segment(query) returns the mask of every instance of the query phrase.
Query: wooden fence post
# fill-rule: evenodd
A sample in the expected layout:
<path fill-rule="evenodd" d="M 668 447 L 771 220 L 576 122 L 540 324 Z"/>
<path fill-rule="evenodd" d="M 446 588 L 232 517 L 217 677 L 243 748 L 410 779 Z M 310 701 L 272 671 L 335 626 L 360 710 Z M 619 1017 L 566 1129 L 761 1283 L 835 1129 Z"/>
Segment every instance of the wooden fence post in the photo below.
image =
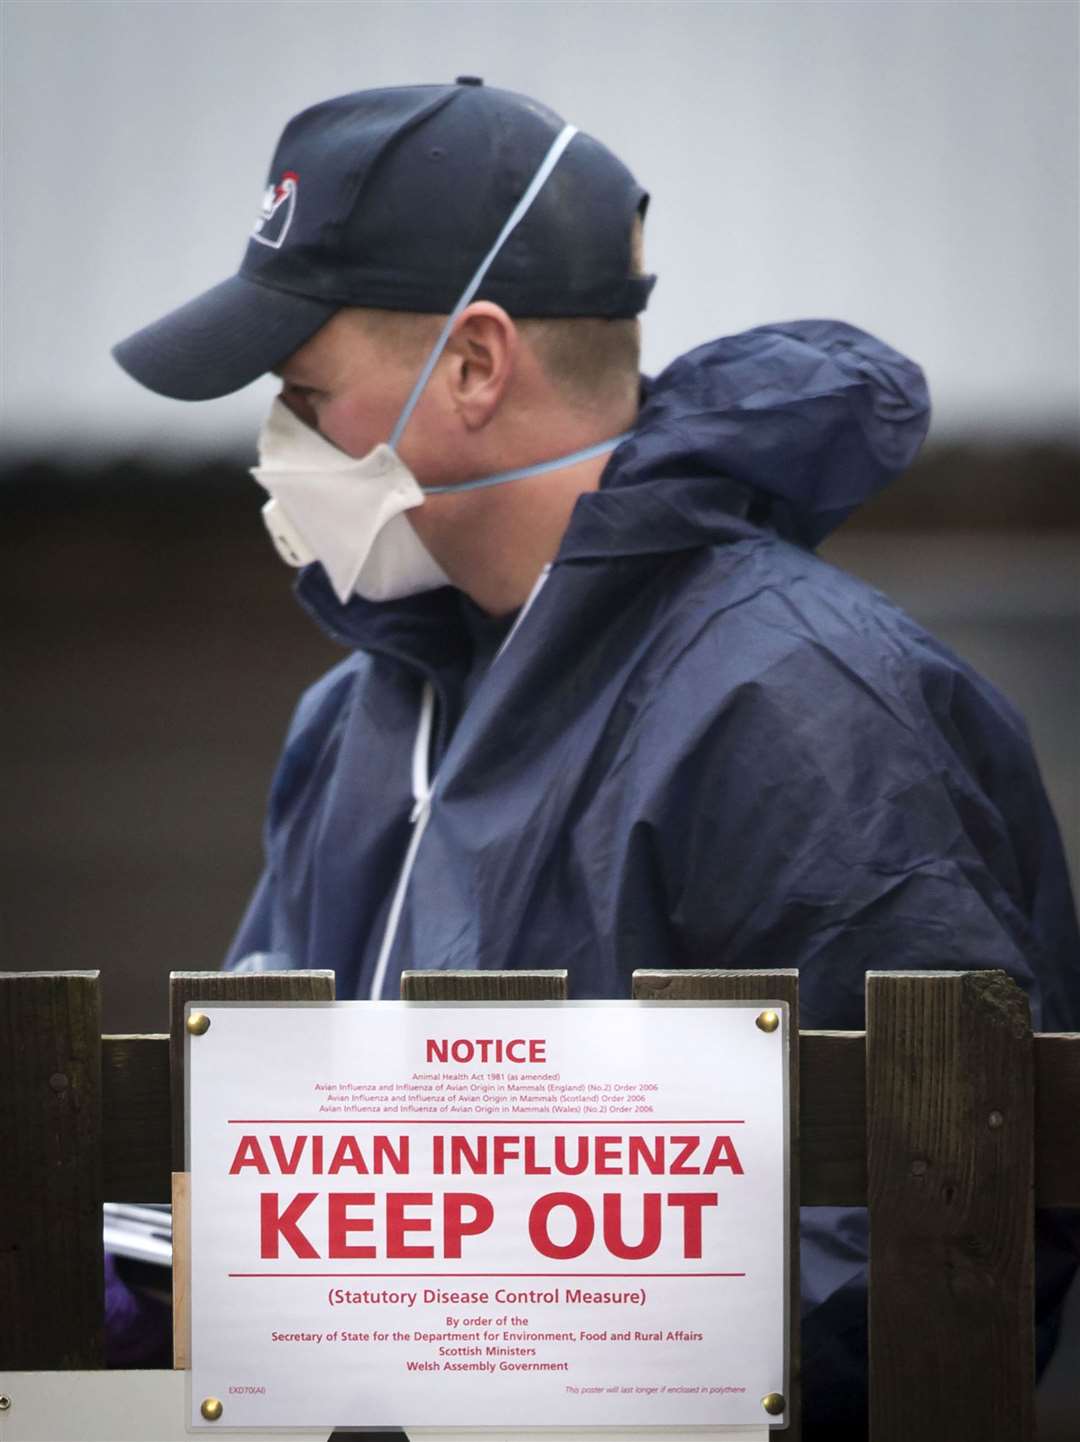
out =
<path fill-rule="evenodd" d="M 176 1369 L 190 1368 L 190 1303 L 188 1287 L 190 1264 L 190 1199 L 188 1174 L 185 1170 L 185 1006 L 191 1001 L 244 1003 L 249 1002 L 332 1002 L 335 997 L 335 974 L 330 970 L 296 970 L 277 972 L 249 973 L 209 972 L 174 972 L 170 974 L 170 1067 L 172 1134 L 173 1271 L 173 1364 Z"/>
<path fill-rule="evenodd" d="M 867 974 L 867 1155 L 871 1261 L 869 1302 L 870 1434 L 872 1442 L 1024 1442 L 1034 1436 L 1033 1247 L 1033 1053 L 1027 999 L 1005 972 Z"/>
<path fill-rule="evenodd" d="M 174 972 L 170 974 L 170 1065 L 172 1108 L 172 1152 L 174 1173 L 183 1171 L 185 1164 L 184 1108 L 185 1100 L 184 1056 L 185 1050 L 184 1008 L 189 1001 L 219 1001 L 232 1003 L 330 1001 L 335 1000 L 335 975 L 329 970 L 293 970 L 289 971 L 254 973 L 207 972 Z"/>
<path fill-rule="evenodd" d="M 789 1143 L 790 1147 L 789 1178 L 790 1193 L 789 1248 L 788 1339 L 790 1366 L 786 1412 L 788 1425 L 783 1434 L 789 1442 L 799 1442 L 801 1431 L 800 1275 L 799 1265 L 800 1129 L 798 972 L 793 969 L 766 971 L 702 970 L 639 970 L 634 973 L 632 991 L 633 999 L 682 1001 L 703 1000 L 739 1001 L 764 999 L 786 1002 L 789 1010 Z"/>
<path fill-rule="evenodd" d="M 103 1363 L 104 1259 L 102 1232 L 102 1186 L 101 1017 L 99 972 L 0 973 L 0 1366 L 13 1371 L 102 1367 Z"/>

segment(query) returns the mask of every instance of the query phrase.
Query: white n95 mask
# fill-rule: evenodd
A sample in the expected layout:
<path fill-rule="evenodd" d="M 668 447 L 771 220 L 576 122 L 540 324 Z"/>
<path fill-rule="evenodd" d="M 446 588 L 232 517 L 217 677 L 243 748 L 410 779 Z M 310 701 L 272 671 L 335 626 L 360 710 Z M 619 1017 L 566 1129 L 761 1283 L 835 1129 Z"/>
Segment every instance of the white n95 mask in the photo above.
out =
<path fill-rule="evenodd" d="M 449 584 L 449 580 L 416 533 L 404 512 L 424 503 L 424 493 L 408 468 L 389 445 L 381 444 L 360 459 L 350 457 L 296 417 L 278 397 L 258 438 L 259 464 L 251 472 L 272 498 L 263 506 L 263 518 L 281 558 L 294 567 L 320 560 L 342 605 L 355 593 L 372 602 L 398 599 Z"/>

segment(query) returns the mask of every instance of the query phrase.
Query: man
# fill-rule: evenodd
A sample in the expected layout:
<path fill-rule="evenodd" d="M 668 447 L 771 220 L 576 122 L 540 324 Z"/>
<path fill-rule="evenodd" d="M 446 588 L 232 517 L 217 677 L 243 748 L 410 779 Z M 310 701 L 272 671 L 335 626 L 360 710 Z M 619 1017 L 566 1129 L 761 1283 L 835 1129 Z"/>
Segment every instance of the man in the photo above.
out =
<path fill-rule="evenodd" d="M 1005 967 L 1030 993 L 1036 1026 L 1065 1030 L 1080 1022 L 1077 931 L 1059 840 L 1020 719 L 990 687 L 879 595 L 814 558 L 812 548 L 855 507 L 911 461 L 926 431 L 929 404 L 918 367 L 852 326 L 822 320 L 769 326 L 703 346 L 639 387 L 636 320 L 651 287 L 636 254 L 647 197 L 614 155 L 534 102 L 463 79 L 458 84 L 356 93 L 305 112 L 285 129 L 240 274 L 117 347 L 119 362 L 153 390 L 192 400 L 226 393 L 273 369 L 284 383 L 259 447 L 269 526 L 283 556 L 301 565 L 299 600 L 351 654 L 303 698 L 270 798 L 266 871 L 229 956 L 230 966 L 333 966 L 340 996 L 396 996 L 402 968 L 568 967 L 573 996 L 626 996 L 634 968 L 657 966 L 800 967 L 804 1026 L 859 1028 L 865 969 Z M 806 1222 L 803 1258 L 808 1437 L 816 1419 L 861 1426 L 857 1363 L 864 1235 L 852 1215 Z"/>

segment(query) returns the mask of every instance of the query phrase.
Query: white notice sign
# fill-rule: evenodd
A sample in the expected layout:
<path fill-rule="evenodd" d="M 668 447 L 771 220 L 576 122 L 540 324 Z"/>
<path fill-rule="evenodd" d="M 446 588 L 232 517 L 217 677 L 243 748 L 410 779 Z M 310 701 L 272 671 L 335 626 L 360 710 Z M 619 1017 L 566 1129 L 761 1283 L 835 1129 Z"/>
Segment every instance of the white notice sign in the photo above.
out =
<path fill-rule="evenodd" d="M 636 1426 L 784 1424 L 762 1413 L 762 1396 L 785 1392 L 787 1012 L 771 1033 L 755 1024 L 763 1005 L 606 1002 L 459 1006 L 381 1002 L 307 1006 L 206 1004 L 211 1027 L 188 1042 L 191 1202 L 192 1428 Z M 219 1421 L 202 1416 L 204 1398 L 221 1402 Z"/>

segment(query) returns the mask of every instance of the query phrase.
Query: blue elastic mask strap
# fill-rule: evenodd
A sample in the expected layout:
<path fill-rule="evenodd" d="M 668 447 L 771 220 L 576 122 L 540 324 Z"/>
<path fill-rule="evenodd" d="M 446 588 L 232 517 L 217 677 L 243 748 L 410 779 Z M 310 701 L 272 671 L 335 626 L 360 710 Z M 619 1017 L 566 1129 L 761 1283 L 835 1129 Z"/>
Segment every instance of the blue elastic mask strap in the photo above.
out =
<path fill-rule="evenodd" d="M 462 483 L 423 487 L 425 496 L 436 494 L 475 490 L 525 478 L 571 465 L 610 452 L 630 436 L 633 432 L 627 431 L 609 439 L 572 453 L 529 466 L 496 474 L 485 478 Z"/>
<path fill-rule="evenodd" d="M 471 301 L 486 274 L 508 237 L 526 214 L 571 140 L 577 132 L 576 127 L 567 124 L 553 143 L 530 184 L 506 222 L 492 247 L 482 262 L 451 313 L 406 402 L 389 438 L 389 447 L 396 450 L 403 432 L 445 346 L 458 316 Z"/>

